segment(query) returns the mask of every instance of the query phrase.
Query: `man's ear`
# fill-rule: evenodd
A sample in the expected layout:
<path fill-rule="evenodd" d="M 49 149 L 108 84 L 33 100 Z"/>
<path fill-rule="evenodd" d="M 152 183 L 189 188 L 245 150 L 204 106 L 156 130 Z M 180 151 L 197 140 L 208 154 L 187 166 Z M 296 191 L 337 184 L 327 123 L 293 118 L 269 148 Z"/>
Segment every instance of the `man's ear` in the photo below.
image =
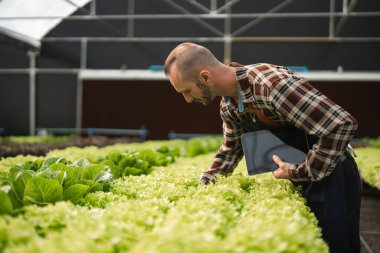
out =
<path fill-rule="evenodd" d="M 210 82 L 211 78 L 211 73 L 209 71 L 205 70 L 201 70 L 199 74 L 199 76 L 202 81 L 206 83 Z"/>

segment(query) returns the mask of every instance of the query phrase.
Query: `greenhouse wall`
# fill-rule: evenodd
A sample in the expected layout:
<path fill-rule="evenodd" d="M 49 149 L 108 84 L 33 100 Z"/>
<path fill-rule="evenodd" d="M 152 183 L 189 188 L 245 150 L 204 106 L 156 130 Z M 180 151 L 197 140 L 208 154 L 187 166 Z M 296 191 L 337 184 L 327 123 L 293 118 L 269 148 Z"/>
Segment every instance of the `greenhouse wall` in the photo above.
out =
<path fill-rule="evenodd" d="M 162 65 L 168 53 L 179 42 L 91 41 L 91 38 L 105 37 L 110 38 L 121 38 L 162 37 L 171 38 L 184 37 L 197 39 L 205 37 L 214 39 L 219 36 L 192 19 L 169 20 L 165 19 L 157 20 L 153 19 L 119 20 L 65 20 L 55 28 L 42 40 L 42 44 L 37 56 L 37 69 L 63 69 L 67 72 L 56 74 L 38 72 L 36 78 L 36 127 L 76 127 L 77 90 L 78 80 L 75 71 L 81 68 L 96 69 L 147 69 L 152 65 Z M 303 42 L 298 41 L 232 42 L 231 60 L 246 64 L 265 62 L 288 66 L 305 66 L 310 70 L 380 71 L 380 41 L 355 42 L 323 41 L 319 43 L 317 39 Z M 27 73 L 0 74 L 0 128 L 4 128 L 6 135 L 29 134 L 29 116 L 27 108 L 29 107 L 29 77 Z M 238 36 L 265 37 L 307 37 L 316 38 L 329 36 L 329 17 L 321 18 L 264 18 L 248 29 L 240 32 Z M 97 0 L 95 5 L 90 4 L 73 15 L 114 15 L 131 13 L 130 3 L 134 2 L 134 14 L 177 14 L 182 13 L 167 2 L 179 4 L 190 13 L 201 14 L 202 12 L 188 1 L 106 0 Z M 28 45 L 4 37 L 0 42 L 0 69 L 29 69 Z M 380 18 L 371 16 L 365 17 L 348 17 L 338 37 L 362 37 L 371 38 L 379 37 Z M 231 6 L 231 13 L 265 13 L 285 1 L 279 0 L 258 1 L 242 0 Z M 278 13 L 301 12 L 328 12 L 330 8 L 330 1 L 311 0 L 303 1 L 289 1 Z M 358 1 L 353 11 L 358 12 L 380 11 L 380 2 L 371 0 Z M 224 58 L 224 42 L 199 42 L 208 47 L 222 62 Z M 88 38 L 86 62 L 81 61 L 81 41 L 69 41 L 49 40 L 49 38 Z M 225 23 L 222 19 L 205 19 L 209 25 L 225 33 Z M 237 31 L 253 19 L 231 20 L 231 32 Z M 375 119 L 372 125 L 378 129 L 359 132 L 363 136 L 380 136 L 379 120 Z M 217 111 L 204 108 L 209 118 L 217 120 L 210 125 L 218 125 Z M 170 89 L 163 88 L 156 93 L 156 97 L 166 97 Z M 120 115 L 131 108 L 121 106 L 113 109 Z M 342 0 L 336 0 L 334 10 L 338 12 L 342 11 Z M 114 127 L 135 128 L 127 120 Z M 82 118 L 83 127 L 90 126 L 92 121 Z M 198 129 L 200 133 L 213 132 L 206 127 Z M 197 2 L 209 8 L 210 0 Z M 340 23 L 341 16 L 333 19 L 335 26 Z M 162 128 L 157 136 L 162 137 L 167 128 Z M 178 101 L 173 108 L 182 108 L 182 102 Z M 223 6 L 226 2 L 218 0 L 217 7 Z M 334 99 L 341 100 L 340 94 L 334 93 Z M 184 107 L 196 108 L 200 105 L 185 105 Z M 148 125 L 150 115 L 146 115 L 148 121 L 139 123 Z M 143 101 L 143 106 L 150 107 L 149 103 Z M 355 114 L 359 119 L 365 116 Z M 83 118 L 88 114 L 83 110 Z M 192 121 L 184 121 L 188 126 Z M 178 115 L 182 111 L 172 112 Z M 374 84 L 378 90 L 379 83 Z M 133 97 L 132 90 L 128 93 Z M 90 127 L 100 127 L 99 124 Z"/>

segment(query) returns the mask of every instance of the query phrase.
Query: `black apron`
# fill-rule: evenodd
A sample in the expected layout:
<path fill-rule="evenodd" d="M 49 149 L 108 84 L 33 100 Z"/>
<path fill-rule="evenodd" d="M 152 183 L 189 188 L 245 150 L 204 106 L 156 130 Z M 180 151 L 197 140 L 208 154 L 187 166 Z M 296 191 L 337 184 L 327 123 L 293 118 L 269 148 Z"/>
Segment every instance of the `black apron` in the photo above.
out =
<path fill-rule="evenodd" d="M 254 122 L 250 114 L 244 114 L 242 117 L 241 127 L 244 129 L 244 132 L 252 132 L 262 130 L 269 130 L 273 134 L 283 141 L 284 143 L 300 150 L 307 154 L 314 144 L 317 142 L 318 138 L 314 137 L 315 136 L 305 134 L 303 131 L 291 125 L 280 126 L 276 127 L 272 127 L 268 126 L 263 123 L 256 117 Z M 302 186 L 301 190 L 302 196 L 311 201 L 323 201 L 324 197 L 324 193 L 322 184 L 314 184 L 310 181 L 303 182 L 291 182 L 297 186 Z"/>
<path fill-rule="evenodd" d="M 322 236 L 329 246 L 331 252 L 360 252 L 360 246 L 359 227 L 360 215 L 361 181 L 357 166 L 352 156 L 346 151 L 344 159 L 340 159 L 331 174 L 319 181 L 310 181 L 296 182 L 290 181 L 296 186 L 301 186 L 301 194 L 307 200 L 307 204 L 318 220 L 318 224 L 322 229 Z M 318 137 L 306 134 L 301 130 L 291 125 L 272 127 L 268 126 L 263 123 L 255 116 L 255 122 L 249 113 L 243 115 L 240 124 L 245 132 L 250 132 L 262 130 L 268 130 L 288 145 L 292 146 L 302 151 L 307 154 L 314 144 L 318 141 Z"/>

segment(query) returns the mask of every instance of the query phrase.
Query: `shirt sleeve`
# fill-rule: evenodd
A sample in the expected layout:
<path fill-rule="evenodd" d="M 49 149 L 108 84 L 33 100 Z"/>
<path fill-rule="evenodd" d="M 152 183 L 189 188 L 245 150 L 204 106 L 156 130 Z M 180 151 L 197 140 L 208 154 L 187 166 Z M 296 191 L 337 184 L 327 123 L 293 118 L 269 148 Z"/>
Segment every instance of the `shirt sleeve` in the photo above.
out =
<path fill-rule="evenodd" d="M 308 80 L 294 76 L 289 76 L 272 85 L 271 97 L 274 110 L 294 126 L 303 130 L 309 134 L 319 137 L 317 142 L 309 151 L 304 161 L 297 165 L 291 167 L 290 174 L 291 180 L 296 181 L 306 181 L 304 180 L 318 181 L 331 173 L 335 166 L 339 158 L 344 152 L 348 144 L 353 137 L 358 125 L 355 119 L 346 111 L 341 107 L 333 102 L 320 92 L 309 84 Z"/>
<path fill-rule="evenodd" d="M 223 142 L 218 152 L 215 156 L 212 162 L 209 170 L 205 172 L 201 175 L 201 180 L 207 183 L 214 180 L 216 174 L 220 174 L 225 176 L 232 172 L 236 167 L 242 158 L 243 152 L 241 143 L 240 136 L 243 132 L 242 128 L 239 122 L 237 122 L 236 118 L 232 118 L 225 105 L 222 100 L 220 114 L 223 121 Z"/>

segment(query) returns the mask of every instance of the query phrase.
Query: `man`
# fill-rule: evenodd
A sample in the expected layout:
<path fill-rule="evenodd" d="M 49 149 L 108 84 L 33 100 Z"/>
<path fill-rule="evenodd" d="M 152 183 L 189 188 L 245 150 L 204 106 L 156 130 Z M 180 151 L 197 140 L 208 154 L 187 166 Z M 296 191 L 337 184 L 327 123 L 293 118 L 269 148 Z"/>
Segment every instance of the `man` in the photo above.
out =
<path fill-rule="evenodd" d="M 332 252 L 360 252 L 359 226 L 361 183 L 356 164 L 350 153 L 346 149 L 357 128 L 357 122 L 350 114 L 330 100 L 309 84 L 307 80 L 299 76 L 290 70 L 283 67 L 269 64 L 256 64 L 245 66 L 238 64 L 226 65 L 218 61 L 207 48 L 191 43 L 184 43 L 177 46 L 169 55 L 165 63 L 165 72 L 176 91 L 184 96 L 187 103 L 198 102 L 208 105 L 215 97 L 222 97 L 220 105 L 220 114 L 223 121 L 224 140 L 209 169 L 201 175 L 201 183 L 206 184 L 214 181 L 216 174 L 227 175 L 233 172 L 243 155 L 240 137 L 242 133 L 263 129 L 268 129 L 288 144 L 294 146 L 308 154 L 300 165 L 283 162 L 279 156 L 272 157 L 279 168 L 272 173 L 276 179 L 289 179 L 296 185 L 302 185 L 302 195 L 307 199 L 307 203 L 316 216 L 322 229 L 322 233 Z"/>

